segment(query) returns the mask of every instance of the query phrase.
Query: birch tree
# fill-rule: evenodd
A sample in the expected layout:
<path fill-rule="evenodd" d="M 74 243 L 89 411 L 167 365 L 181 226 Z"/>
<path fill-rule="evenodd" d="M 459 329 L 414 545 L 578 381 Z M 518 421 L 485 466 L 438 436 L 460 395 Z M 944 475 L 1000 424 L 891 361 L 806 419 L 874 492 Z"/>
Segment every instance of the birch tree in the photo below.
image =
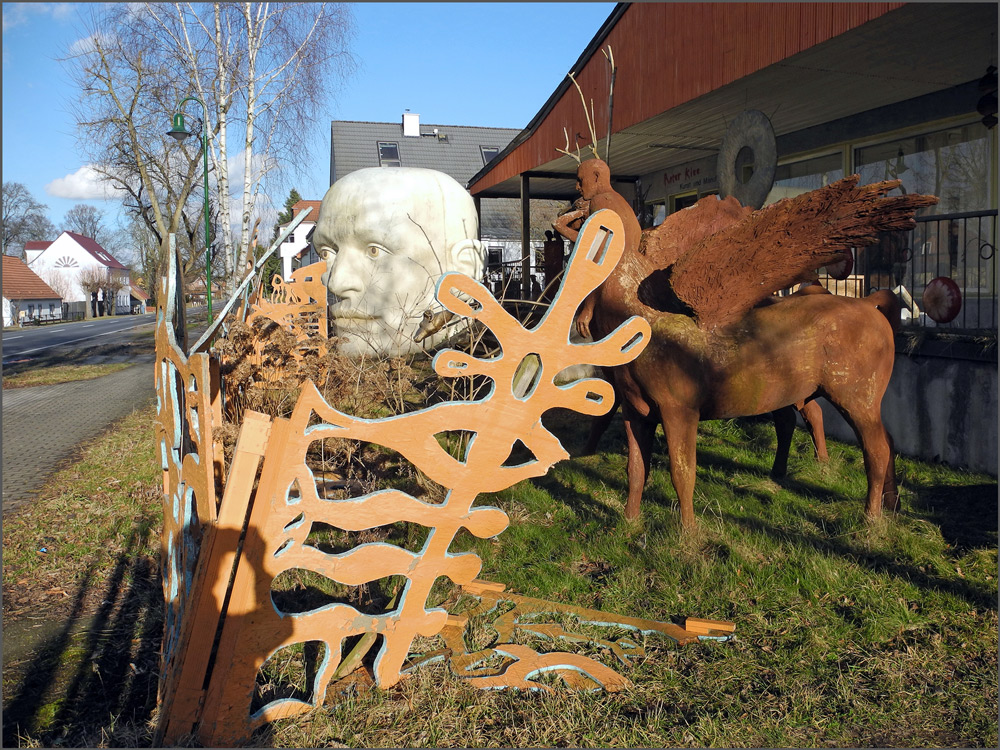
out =
<path fill-rule="evenodd" d="M 194 95 L 207 106 L 207 119 L 197 103 L 188 103 L 183 109 L 187 122 L 201 121 L 209 137 L 210 187 L 219 210 L 214 251 L 213 273 L 231 290 L 250 253 L 252 225 L 263 209 L 274 210 L 268 197 L 301 173 L 313 157 L 305 148 L 327 101 L 355 65 L 347 47 L 354 31 L 349 5 L 334 3 L 243 3 L 108 4 L 95 9 L 89 28 L 90 48 L 80 49 L 70 59 L 80 73 L 81 109 L 78 120 L 83 131 L 103 145 L 90 152 L 102 177 L 121 190 L 159 239 L 182 226 L 187 199 L 201 184 L 200 136 L 179 145 L 162 136 L 179 101 Z M 102 139 L 98 131 L 110 124 L 114 126 Z M 104 117 L 91 116 L 91 109 L 106 113 Z"/>

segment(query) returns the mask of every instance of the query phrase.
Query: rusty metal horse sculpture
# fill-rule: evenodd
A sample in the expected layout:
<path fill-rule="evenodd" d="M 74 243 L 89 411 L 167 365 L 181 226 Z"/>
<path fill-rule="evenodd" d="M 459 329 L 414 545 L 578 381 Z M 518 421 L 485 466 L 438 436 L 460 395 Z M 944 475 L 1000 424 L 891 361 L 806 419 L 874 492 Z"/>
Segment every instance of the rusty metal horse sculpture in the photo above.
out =
<path fill-rule="evenodd" d="M 731 198 L 706 197 L 690 208 L 672 215 L 645 239 L 628 203 L 611 188 L 609 168 L 599 158 L 580 163 L 577 188 L 592 210 L 611 208 L 625 221 L 626 251 L 614 272 L 580 308 L 577 328 L 600 338 L 631 315 L 642 315 L 652 324 L 652 342 L 634 362 L 614 369 L 615 387 L 622 396 L 628 448 L 628 496 L 624 515 L 636 520 L 647 475 L 656 423 L 662 422 L 668 446 L 671 477 L 680 505 L 683 528 L 695 526 L 693 504 L 698 420 L 762 414 L 824 395 L 857 433 L 863 452 L 868 484 L 866 511 L 869 518 L 898 507 L 891 440 L 881 420 L 881 402 L 892 371 L 894 344 L 891 320 L 892 294 L 882 292 L 860 300 L 825 294 L 808 294 L 783 300 L 780 304 L 756 307 L 764 298 L 807 277 L 818 268 L 841 259 L 847 249 L 874 243 L 879 231 L 912 229 L 915 209 L 937 203 L 936 197 L 919 195 L 887 196 L 898 180 L 858 186 L 858 175 L 752 212 Z M 572 212 L 560 218 L 560 232 L 575 219 Z"/>

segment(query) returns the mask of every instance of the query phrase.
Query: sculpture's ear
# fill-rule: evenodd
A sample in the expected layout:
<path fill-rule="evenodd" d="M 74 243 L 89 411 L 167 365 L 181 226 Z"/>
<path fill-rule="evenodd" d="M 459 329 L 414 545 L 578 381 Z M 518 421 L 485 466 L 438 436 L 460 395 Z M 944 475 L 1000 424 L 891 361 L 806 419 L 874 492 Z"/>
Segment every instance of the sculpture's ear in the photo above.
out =
<path fill-rule="evenodd" d="M 484 246 L 480 240 L 466 239 L 453 244 L 449 251 L 450 269 L 457 271 L 469 276 L 475 280 L 480 281 L 484 266 Z"/>

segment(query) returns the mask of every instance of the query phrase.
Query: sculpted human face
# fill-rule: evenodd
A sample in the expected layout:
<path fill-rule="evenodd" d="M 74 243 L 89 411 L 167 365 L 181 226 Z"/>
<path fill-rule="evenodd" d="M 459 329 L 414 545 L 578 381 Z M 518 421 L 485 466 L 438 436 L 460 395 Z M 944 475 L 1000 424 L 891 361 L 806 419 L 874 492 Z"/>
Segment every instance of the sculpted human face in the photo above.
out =
<path fill-rule="evenodd" d="M 482 245 L 476 240 L 478 219 L 471 196 L 454 179 L 433 170 L 398 168 L 373 168 L 350 173 L 332 186 L 323 200 L 312 243 L 328 266 L 324 281 L 334 298 L 329 311 L 335 334 L 340 340 L 340 350 L 348 354 L 408 354 L 436 344 L 446 335 L 444 331 L 417 344 L 413 339 L 426 309 L 441 310 L 433 295 L 438 280 L 443 273 L 456 270 L 478 279 L 482 270 Z"/>

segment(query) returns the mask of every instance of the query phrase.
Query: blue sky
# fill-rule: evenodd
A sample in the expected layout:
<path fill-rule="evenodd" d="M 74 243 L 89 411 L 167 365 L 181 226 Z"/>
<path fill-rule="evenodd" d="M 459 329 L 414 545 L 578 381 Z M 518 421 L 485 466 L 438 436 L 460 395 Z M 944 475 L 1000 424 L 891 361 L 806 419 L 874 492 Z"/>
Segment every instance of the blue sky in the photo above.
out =
<path fill-rule="evenodd" d="M 308 177 L 296 186 L 304 198 L 320 198 L 329 185 L 329 120 L 399 121 L 405 109 L 418 113 L 424 123 L 522 128 L 534 116 L 614 8 L 614 3 L 414 3 L 352 3 L 357 32 L 351 49 L 359 70 L 316 123 Z M 86 166 L 76 147 L 75 125 L 68 106 L 76 94 L 67 72 L 58 60 L 80 36 L 77 6 L 72 3 L 3 3 L 2 68 L 2 180 L 22 182 L 39 202 L 49 205 L 48 216 L 58 228 L 67 210 L 77 203 L 87 203 L 105 210 L 109 218 L 118 217 L 119 205 L 115 200 L 87 199 L 94 191 L 79 171 Z M 164 130 L 169 128 L 170 113 L 164 112 Z M 272 197 L 279 207 L 285 195 Z"/>

